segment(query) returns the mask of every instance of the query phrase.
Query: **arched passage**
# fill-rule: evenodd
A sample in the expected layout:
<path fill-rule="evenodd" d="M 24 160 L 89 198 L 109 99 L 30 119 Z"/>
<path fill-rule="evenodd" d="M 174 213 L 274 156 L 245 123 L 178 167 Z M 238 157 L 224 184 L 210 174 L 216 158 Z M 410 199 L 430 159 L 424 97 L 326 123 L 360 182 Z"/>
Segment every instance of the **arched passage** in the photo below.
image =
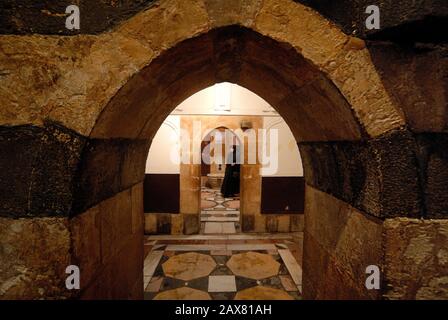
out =
<path fill-rule="evenodd" d="M 419 217 L 421 213 L 417 166 L 414 156 L 415 141 L 407 130 L 400 110 L 391 100 L 373 66 L 363 41 L 347 36 L 311 9 L 288 0 L 258 2 L 249 8 L 240 4 L 223 15 L 216 5 L 197 0 L 187 4 L 183 1 L 164 1 L 134 17 L 112 32 L 96 37 L 72 40 L 61 44 L 58 39 L 41 39 L 47 48 L 74 47 L 79 40 L 83 50 L 76 59 L 78 68 L 68 72 L 47 89 L 42 89 L 40 77 L 28 92 L 36 96 L 34 107 L 20 115 L 13 109 L 18 100 L 13 96 L 5 109 L 12 125 L 30 123 L 53 134 L 58 144 L 67 134 L 79 148 L 72 150 L 74 157 L 60 156 L 69 169 L 50 177 L 64 187 L 36 189 L 32 196 L 58 197 L 58 192 L 68 195 L 62 209 L 56 208 L 62 217 L 61 228 L 69 222 L 70 226 L 63 235 L 65 241 L 57 253 L 86 267 L 88 287 L 81 294 L 85 296 L 122 297 L 130 292 L 138 296 L 139 277 L 134 269 L 113 284 L 116 271 L 126 269 L 119 249 L 110 249 L 116 243 L 137 261 L 141 260 L 141 228 L 139 200 L 146 156 L 152 138 L 164 119 L 179 102 L 199 90 L 220 81 L 237 83 L 260 95 L 276 108 L 290 127 L 299 144 L 304 162 L 307 186 L 305 246 L 305 272 L 304 295 L 310 298 L 379 298 L 382 291 L 366 291 L 363 285 L 365 266 L 371 264 L 382 265 L 384 253 L 382 246 L 383 220 L 391 216 Z M 83 249 L 98 233 L 94 226 L 98 215 L 101 222 L 102 248 Z M 65 59 L 61 58 L 49 68 L 59 75 L 70 69 Z M 57 284 L 62 282 L 57 270 L 62 264 L 51 270 Z M 61 294 L 64 289 L 53 289 L 48 296 Z M 123 212 L 131 212 L 132 220 L 122 216 Z M 26 46 L 28 39 L 23 39 L 17 46 Z M 107 217 L 101 214 L 102 209 L 111 212 Z M 7 85 L 13 87 L 18 78 Z"/>
<path fill-rule="evenodd" d="M 227 135 L 233 135 L 233 142 L 235 145 L 240 144 L 238 138 L 229 128 L 222 126 L 213 129 L 207 133 L 201 142 L 201 176 L 204 177 L 211 173 L 220 173 L 225 165 L 225 157 L 227 150 L 228 152 L 229 147 L 226 143 L 227 139 L 229 139 Z M 220 148 L 217 154 L 215 151 L 214 143 L 217 143 L 217 148 Z M 213 171 L 211 166 L 213 163 Z"/>
<path fill-rule="evenodd" d="M 237 83 L 258 94 L 274 106 L 290 127 L 303 153 L 308 186 L 305 212 L 310 226 L 305 232 L 305 255 L 304 294 L 308 298 L 343 297 L 376 297 L 378 292 L 367 292 L 362 286 L 364 263 L 381 265 L 381 220 L 367 219 L 362 212 L 350 211 L 350 204 L 365 210 L 374 201 L 370 214 L 379 217 L 383 212 L 375 211 L 376 206 L 381 207 L 380 189 L 368 190 L 374 176 L 362 176 L 367 171 L 359 167 L 361 160 L 350 153 L 352 149 L 361 146 L 375 134 L 330 78 L 317 66 L 307 60 L 290 45 L 282 43 L 241 26 L 230 26 L 215 29 L 179 43 L 165 51 L 130 79 L 108 103 L 99 116 L 90 135 L 92 147 L 85 149 L 80 173 L 80 185 L 75 202 L 81 212 L 86 208 L 133 186 L 141 180 L 147 148 L 163 120 L 178 104 L 193 93 L 217 82 L 226 81 Z M 346 238 L 346 252 L 337 257 L 337 243 L 341 230 L 350 229 L 349 217 L 364 228 L 356 234 L 367 246 Z M 184 170 L 191 179 L 182 188 L 193 190 L 201 188 L 196 177 L 200 171 L 200 166 L 187 166 Z M 185 208 L 184 225 L 194 225 L 197 219 L 193 198 L 187 202 L 191 209 Z M 255 227 L 255 216 L 246 209 L 242 218 L 243 229 L 249 231 Z M 332 148 L 340 145 L 347 146 L 347 150 L 323 152 L 318 148 Z M 338 165 L 351 172 L 336 178 L 331 172 L 339 172 Z M 257 165 L 244 167 L 243 174 L 251 174 L 251 170 L 260 170 Z M 102 165 L 98 158 L 117 159 L 108 166 Z M 358 203 L 344 197 L 347 188 Z M 338 221 L 333 220 L 334 210 L 343 212 Z M 334 156 L 344 158 L 346 162 L 335 163 Z M 341 288 L 328 288 L 337 283 L 345 283 Z M 352 249 L 359 250 L 359 257 L 353 258 Z M 346 278 L 345 274 L 351 272 L 355 274 L 354 278 Z M 364 160 L 369 162 L 374 155 L 368 154 Z M 328 221 L 321 226 L 322 216 Z M 361 176 L 352 177 L 359 170 Z M 324 264 L 314 259 L 329 261 Z M 320 207 L 327 202 L 328 208 Z M 326 211 L 327 215 L 319 212 Z"/>

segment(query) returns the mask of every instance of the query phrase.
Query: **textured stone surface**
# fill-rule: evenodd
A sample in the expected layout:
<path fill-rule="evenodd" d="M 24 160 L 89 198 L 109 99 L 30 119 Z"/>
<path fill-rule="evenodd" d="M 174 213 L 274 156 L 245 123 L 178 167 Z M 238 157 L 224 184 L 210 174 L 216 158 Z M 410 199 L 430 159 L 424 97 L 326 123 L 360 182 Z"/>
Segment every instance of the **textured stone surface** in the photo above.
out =
<path fill-rule="evenodd" d="M 448 183 L 448 134 L 427 134 L 419 136 L 419 151 L 420 161 L 424 175 L 422 178 L 423 182 L 423 188 L 425 196 L 425 218 L 448 218 L 448 194 L 446 190 Z"/>
<path fill-rule="evenodd" d="M 111 1 L 80 1 L 76 3 L 79 7 L 82 19 L 81 30 L 69 30 L 65 28 L 65 21 L 68 16 L 65 12 L 68 3 L 58 3 L 50 0 L 46 1 L 35 2 L 24 0 L 13 0 L 11 1 L 6 1 L 0 4 L 0 18 L 2 21 L 1 34 L 25 34 L 30 33 L 71 35 L 103 32 L 151 5 L 155 1 L 151 0 L 140 0 L 121 2 Z"/>
<path fill-rule="evenodd" d="M 291 232 L 303 232 L 304 226 L 304 215 L 293 215 L 290 217 L 291 225 Z"/>
<path fill-rule="evenodd" d="M 85 139 L 72 131 L 53 123 L 47 123 L 45 128 L 30 126 L 0 127 L 0 192 L 1 196 L 0 207 L 0 215 L 15 217 L 38 216 L 67 216 L 71 209 L 71 204 L 73 197 L 71 186 L 75 177 L 76 170 Z"/>
<path fill-rule="evenodd" d="M 102 264 L 101 257 L 102 244 L 101 239 L 101 233 L 100 206 L 96 206 L 70 220 L 70 227 L 72 248 L 72 258 L 73 264 L 77 265 L 82 273 L 82 284 L 83 288 L 88 286 L 97 275 Z"/>
<path fill-rule="evenodd" d="M 343 0 L 336 2 L 329 0 L 295 0 L 315 9 L 341 27 L 348 34 L 355 34 L 361 37 L 369 39 L 390 40 L 400 42 L 408 41 L 431 42 L 448 41 L 446 34 L 442 30 L 446 29 L 448 13 L 448 6 L 444 1 L 432 0 L 406 1 L 408 0 L 389 1 L 385 0 L 372 2 L 365 0 Z M 377 5 L 380 8 L 381 18 L 380 30 L 368 30 L 365 25 L 365 21 L 368 16 L 365 12 L 366 7 L 373 4 Z"/>
<path fill-rule="evenodd" d="M 234 274 L 240 276 L 257 280 L 265 279 L 278 274 L 280 264 L 273 259 L 271 255 L 254 252 L 247 252 L 245 253 L 237 254 L 232 256 L 227 263 L 228 268 L 230 268 Z"/>
<path fill-rule="evenodd" d="M 380 296 L 380 292 L 373 290 L 368 290 L 364 287 L 366 266 L 376 265 L 381 268 L 383 251 L 382 242 L 382 221 L 371 218 L 355 209 L 346 203 L 311 187 L 307 186 L 306 193 L 306 213 L 304 238 L 303 277 L 303 293 L 305 299 L 375 299 Z"/>
<path fill-rule="evenodd" d="M 380 138 L 370 140 L 366 142 L 352 142 L 308 143 L 299 145 L 303 162 L 306 181 L 309 185 L 331 194 L 349 203 L 355 207 L 374 216 L 381 217 L 399 216 L 418 217 L 423 215 L 422 201 L 424 196 L 421 192 L 419 166 L 417 159 L 417 144 L 413 135 L 407 131 L 397 131 Z"/>
<path fill-rule="evenodd" d="M 369 50 L 374 64 L 378 71 L 387 91 L 399 104 L 405 114 L 408 125 L 414 132 L 446 132 L 448 121 L 447 115 L 448 89 L 448 46 L 420 46 L 408 47 L 387 43 L 369 43 Z"/>
<path fill-rule="evenodd" d="M 119 126 L 98 121 L 94 133 L 94 137 L 107 138 L 106 130 L 116 130 L 114 137 L 134 137 L 148 117 L 143 115 L 153 112 L 151 108 L 141 106 L 147 102 L 156 105 L 160 111 L 172 108 L 185 97 L 207 84 L 215 82 L 213 70 L 207 67 L 210 61 L 192 59 L 191 54 L 196 54 L 199 48 L 208 54 L 202 57 L 210 57 L 214 45 L 194 45 L 195 50 L 183 55 L 191 58 L 182 62 L 178 67 L 172 66 L 173 72 L 158 73 L 154 83 L 165 83 L 160 77 L 172 76 L 179 79 L 179 83 L 167 82 L 171 87 L 157 93 L 157 99 L 135 99 L 135 103 L 119 103 L 117 92 L 136 71 L 149 64 L 158 53 L 182 41 L 209 30 L 215 15 L 210 18 L 207 13 L 207 5 L 198 0 L 186 3 L 182 1 L 164 1 L 127 21 L 113 32 L 95 36 L 84 36 L 61 43 L 52 38 L 49 52 L 62 51 L 68 59 L 64 61 L 48 60 L 48 53 L 39 53 L 40 60 L 34 64 L 34 69 L 54 70 L 48 77 L 59 81 L 51 81 L 51 89 L 43 82 L 43 86 L 27 88 L 30 95 L 36 94 L 32 114 L 23 109 L 19 120 L 17 116 L 17 104 L 26 107 L 25 96 L 18 100 L 5 90 L 6 108 L 5 119 L 10 123 L 22 123 L 25 118 L 38 125 L 46 115 L 85 135 L 89 134 L 104 106 L 110 101 L 111 110 L 126 109 L 120 115 L 121 124 L 135 122 L 135 127 Z M 260 9 L 258 0 L 247 6 L 243 1 L 229 6 L 242 8 L 237 18 L 241 25 L 247 24 L 247 17 L 258 11 L 255 22 L 248 23 L 260 34 L 269 36 L 282 43 L 289 43 L 307 59 L 327 73 L 331 74 L 331 78 L 347 99 L 369 133 L 375 136 L 404 124 L 376 75 L 366 50 L 352 45 L 345 46 L 349 38 L 310 9 L 286 0 L 280 2 L 264 1 Z M 11 37 L 4 38 L 1 43 L 9 49 L 4 51 L 8 57 L 27 45 L 27 41 L 32 43 L 37 50 L 47 39 L 35 36 L 18 41 Z M 226 69 L 225 74 L 235 74 L 226 66 L 238 67 L 242 64 L 231 59 L 240 57 L 249 58 L 249 54 L 221 55 L 214 60 Z M 15 82 L 21 82 L 18 73 L 8 67 L 6 88 L 14 88 Z M 179 73 L 183 72 L 182 64 L 193 71 L 196 82 L 185 78 L 185 85 L 180 86 Z M 11 63 L 23 68 L 23 58 L 15 56 Z M 75 59 L 78 68 L 70 70 L 69 59 Z M 142 92 L 131 84 L 127 89 L 138 95 Z M 83 48 L 78 53 L 67 50 L 69 46 Z M 112 115 L 107 108 L 100 117 L 106 119 Z M 218 11 L 227 5 L 223 3 L 219 9 L 216 4 L 211 6 Z M 362 85 L 351 86 L 352 82 L 345 79 L 352 79 Z M 289 66 L 282 70 L 283 77 L 287 75 Z M 254 58 L 250 58 L 252 64 L 259 65 Z M 221 70 L 218 78 L 224 81 Z M 159 122 L 162 118 L 156 117 L 152 120 Z M 146 95 L 155 94 L 150 89 Z M 42 105 L 46 105 L 46 109 L 42 111 Z M 333 128 L 344 128 L 340 125 Z"/>
<path fill-rule="evenodd" d="M 180 164 L 180 213 L 185 214 L 195 214 L 199 216 L 201 199 L 200 198 L 200 165 L 192 164 Z"/>
<path fill-rule="evenodd" d="M 178 279 L 186 281 L 192 280 L 198 278 L 209 275 L 216 266 L 215 262 L 210 256 L 192 252 L 176 255 L 170 258 L 162 265 L 165 275 Z"/>
<path fill-rule="evenodd" d="M 417 2 L 401 1 L 378 1 L 374 3 L 381 8 L 381 30 L 368 30 L 365 26 L 365 19 L 369 16 L 365 12 L 366 7 L 373 3 L 363 0 L 341 0 L 336 5 L 333 1 L 303 0 L 295 0 L 314 9 L 342 28 L 346 34 L 355 34 L 364 38 L 395 40 L 400 41 L 414 39 L 421 41 L 446 41 L 446 35 L 441 31 L 446 24 L 446 18 L 448 14 L 448 8 L 443 2 L 435 0 L 422 0 Z M 66 4 L 61 4 L 50 1 L 43 1 L 38 4 L 23 0 L 14 0 L 2 5 L 1 10 L 3 23 L 0 33 L 7 34 L 23 34 L 30 33 L 74 35 L 79 34 L 100 33 L 109 29 L 153 5 L 160 7 L 160 3 L 155 4 L 154 0 L 139 0 L 122 2 L 108 1 L 102 1 L 97 3 L 89 1 L 80 1 L 79 5 L 82 16 L 82 25 L 81 30 L 68 30 L 64 27 L 66 16 L 65 12 Z M 251 25 L 259 9 L 262 1 L 232 0 L 226 1 L 225 7 L 219 0 L 204 0 L 205 5 L 212 27 L 233 24 Z"/>
<path fill-rule="evenodd" d="M 448 299 L 447 277 L 448 273 L 448 220 L 423 220 L 400 218 L 395 219 L 386 219 L 384 223 L 385 262 L 384 267 L 386 288 L 384 296 L 389 299 Z"/>
<path fill-rule="evenodd" d="M 154 214 L 145 213 L 145 228 L 144 230 L 145 234 L 155 234 L 157 230 L 157 216 Z"/>
<path fill-rule="evenodd" d="M 257 13 L 260 8 L 262 1 L 260 0 L 234 0 L 226 1 L 225 6 L 221 1 L 217 0 L 205 0 L 204 2 L 207 10 L 212 27 L 218 27 L 228 25 L 236 24 L 240 24 L 245 26 L 249 26 L 253 24 L 255 17 Z"/>
<path fill-rule="evenodd" d="M 255 231 L 255 219 L 256 219 L 255 215 L 251 214 L 246 214 L 242 216 L 242 228 L 243 232 L 251 232 Z M 265 228 L 262 229 L 265 230 Z"/>
<path fill-rule="evenodd" d="M 171 214 L 171 234 L 176 235 L 183 234 L 184 228 L 184 220 L 182 215 L 177 214 L 173 214 L 172 216 Z"/>
<path fill-rule="evenodd" d="M 80 298 L 85 299 L 141 299 L 143 291 L 143 232 L 141 203 L 136 203 L 135 197 L 140 195 L 139 186 L 137 185 L 102 202 L 96 206 L 70 220 L 73 253 L 73 259 L 80 264 L 82 277 Z"/>
<path fill-rule="evenodd" d="M 282 215 L 278 217 L 278 225 L 277 232 L 290 232 L 290 217 L 292 216 L 286 215 Z"/>
<path fill-rule="evenodd" d="M 171 215 L 169 214 L 157 214 L 157 229 L 156 233 L 159 234 L 171 234 Z"/>
<path fill-rule="evenodd" d="M 144 168 L 146 161 L 149 146 L 147 141 L 143 140 L 129 140 L 123 139 L 105 140 L 91 139 L 87 144 L 83 153 L 82 160 L 79 165 L 75 187 L 75 198 L 73 208 L 73 214 L 81 212 L 87 208 L 139 182 L 143 181 L 144 177 Z"/>
<path fill-rule="evenodd" d="M 256 215 L 255 218 L 254 228 L 254 232 L 266 232 L 266 215 L 263 215 L 259 214 L 261 215 Z"/>
<path fill-rule="evenodd" d="M 254 165 L 250 164 L 241 165 L 240 173 L 241 177 L 241 208 L 240 208 L 242 216 L 249 215 L 254 215 L 260 213 L 261 186 L 260 165 L 258 164 Z"/>
<path fill-rule="evenodd" d="M 143 203 L 144 205 L 143 196 L 143 183 L 135 184 L 131 189 L 131 194 L 132 200 L 131 198 L 132 204 L 131 202 L 132 210 L 132 233 L 134 234 L 136 233 L 143 234 L 144 226 L 144 216 Z"/>
<path fill-rule="evenodd" d="M 184 234 L 188 235 L 193 234 L 199 233 L 200 229 L 200 222 L 199 215 L 195 214 L 184 214 L 183 217 L 183 226 Z"/>
<path fill-rule="evenodd" d="M 98 299 L 143 299 L 143 243 L 141 235 L 135 235 L 122 242 L 120 250 L 116 249 L 116 254 L 110 259 L 108 263 L 103 265 L 100 272 L 95 280 L 91 282 L 87 288 L 84 287 L 80 298 L 85 300 Z"/>
<path fill-rule="evenodd" d="M 266 1 L 256 19 L 255 30 L 260 30 L 262 34 L 269 35 L 275 39 L 281 39 L 289 43 L 303 54 L 305 58 L 312 60 L 314 64 L 323 68 L 328 74 L 350 104 L 366 130 L 371 136 L 376 136 L 405 124 L 403 120 L 397 111 L 397 107 L 384 92 L 384 88 L 372 64 L 367 49 L 360 45 L 353 46 L 348 37 L 314 12 L 303 6 L 287 1 Z M 371 114 L 374 109 L 375 115 Z"/>
<path fill-rule="evenodd" d="M 120 249 L 124 240 L 130 236 L 132 232 L 132 212 L 130 190 L 126 190 L 104 201 L 99 204 L 100 209 L 101 229 L 101 249 L 102 262 L 105 263 L 117 253 Z"/>
<path fill-rule="evenodd" d="M 71 261 L 69 252 L 70 246 L 70 236 L 67 218 L 52 218 L 14 219 L 0 217 L 0 299 L 14 299 L 61 298 L 68 297 L 72 294 L 65 289 L 65 270 Z"/>

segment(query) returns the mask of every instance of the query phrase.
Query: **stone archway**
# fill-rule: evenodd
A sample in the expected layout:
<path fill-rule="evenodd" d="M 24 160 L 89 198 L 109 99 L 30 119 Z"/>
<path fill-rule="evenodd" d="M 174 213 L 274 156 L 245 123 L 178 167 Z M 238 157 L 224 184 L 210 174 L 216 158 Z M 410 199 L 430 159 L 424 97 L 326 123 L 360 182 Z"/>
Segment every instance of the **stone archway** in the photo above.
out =
<path fill-rule="evenodd" d="M 225 165 L 225 155 L 228 148 L 226 141 L 226 134 L 229 134 L 234 137 L 235 144 L 241 145 L 240 141 L 235 133 L 229 128 L 225 126 L 219 126 L 211 129 L 207 128 L 208 132 L 206 131 L 204 136 L 201 141 L 201 176 L 204 177 L 211 173 L 223 173 L 218 171 L 223 171 L 223 165 Z M 216 160 L 214 160 L 215 154 L 215 147 L 209 146 L 217 139 L 225 139 L 220 144 L 219 154 L 216 155 Z M 213 160 L 213 164 L 211 163 Z M 212 165 L 214 166 L 212 169 Z"/>
<path fill-rule="evenodd" d="M 24 184 L 33 186 L 31 194 L 24 198 L 13 196 L 6 202 L 2 228 L 8 232 L 3 241 L 11 245 L 8 255 L 11 271 L 2 278 L 12 279 L 10 285 L 2 289 L 2 296 L 31 297 L 55 297 L 68 295 L 63 284 L 65 266 L 74 262 L 84 270 L 85 287 L 78 295 L 82 297 L 141 298 L 142 224 L 141 191 L 146 155 L 152 138 L 163 120 L 178 103 L 190 95 L 216 82 L 225 81 L 237 83 L 257 93 L 277 109 L 290 127 L 299 144 L 304 161 L 307 186 L 305 239 L 304 294 L 306 298 L 380 298 L 386 290 L 368 291 L 364 286 L 366 266 L 378 265 L 386 275 L 386 282 L 394 278 L 387 258 L 393 248 L 388 246 L 395 230 L 401 228 L 400 220 L 387 219 L 397 217 L 418 217 L 421 210 L 417 165 L 414 158 L 414 139 L 405 128 L 405 121 L 401 111 L 387 93 L 362 40 L 348 36 L 308 7 L 287 0 L 255 2 L 235 1 L 225 11 L 219 1 L 162 1 L 137 15 L 109 33 L 63 39 L 56 37 L 23 37 L 11 45 L 9 37 L 1 37 L 10 52 L 19 52 L 26 47 L 36 54 L 38 63 L 29 63 L 20 70 L 33 75 L 33 81 L 24 85 L 19 75 L 13 74 L 5 91 L 12 89 L 27 91 L 28 95 L 5 94 L 4 123 L 18 128 L 7 132 L 12 145 L 21 141 L 40 140 L 37 164 L 45 151 L 55 158 L 36 174 L 30 164 L 24 172 L 34 172 L 31 177 L 13 173 Z M 39 248 L 45 248 L 31 261 L 21 257 L 30 244 L 14 241 L 29 228 L 33 237 L 40 239 Z M 47 270 L 48 255 L 56 257 L 57 263 Z M 34 200 L 16 208 L 17 200 Z M 10 63 L 19 64 L 25 59 L 19 55 Z M 39 290 L 26 287 L 39 280 Z M 19 126 L 32 124 L 32 129 Z M 23 266 L 30 266 L 23 274 Z"/>

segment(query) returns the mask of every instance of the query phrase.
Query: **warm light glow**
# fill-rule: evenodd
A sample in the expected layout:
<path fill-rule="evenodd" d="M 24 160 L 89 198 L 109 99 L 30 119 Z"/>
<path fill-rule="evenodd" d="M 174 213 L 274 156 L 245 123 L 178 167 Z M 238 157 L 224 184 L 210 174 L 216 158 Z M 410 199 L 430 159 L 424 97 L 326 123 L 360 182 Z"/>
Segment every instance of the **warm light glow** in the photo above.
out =
<path fill-rule="evenodd" d="M 231 84 L 227 82 L 225 82 L 221 83 L 215 84 L 214 88 L 215 94 L 215 103 L 214 110 L 217 111 L 231 111 L 230 103 L 231 95 Z"/>

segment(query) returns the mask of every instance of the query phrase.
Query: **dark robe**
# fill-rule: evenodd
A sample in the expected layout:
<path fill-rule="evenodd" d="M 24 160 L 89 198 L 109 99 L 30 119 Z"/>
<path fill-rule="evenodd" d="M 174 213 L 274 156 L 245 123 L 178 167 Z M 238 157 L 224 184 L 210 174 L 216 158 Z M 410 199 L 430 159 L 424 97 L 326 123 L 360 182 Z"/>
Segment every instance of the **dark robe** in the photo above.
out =
<path fill-rule="evenodd" d="M 239 157 L 239 153 L 237 149 L 238 148 L 234 148 L 233 152 L 229 154 L 226 166 L 224 179 L 221 188 L 221 192 L 224 197 L 232 197 L 240 193 L 240 165 L 237 160 Z"/>

